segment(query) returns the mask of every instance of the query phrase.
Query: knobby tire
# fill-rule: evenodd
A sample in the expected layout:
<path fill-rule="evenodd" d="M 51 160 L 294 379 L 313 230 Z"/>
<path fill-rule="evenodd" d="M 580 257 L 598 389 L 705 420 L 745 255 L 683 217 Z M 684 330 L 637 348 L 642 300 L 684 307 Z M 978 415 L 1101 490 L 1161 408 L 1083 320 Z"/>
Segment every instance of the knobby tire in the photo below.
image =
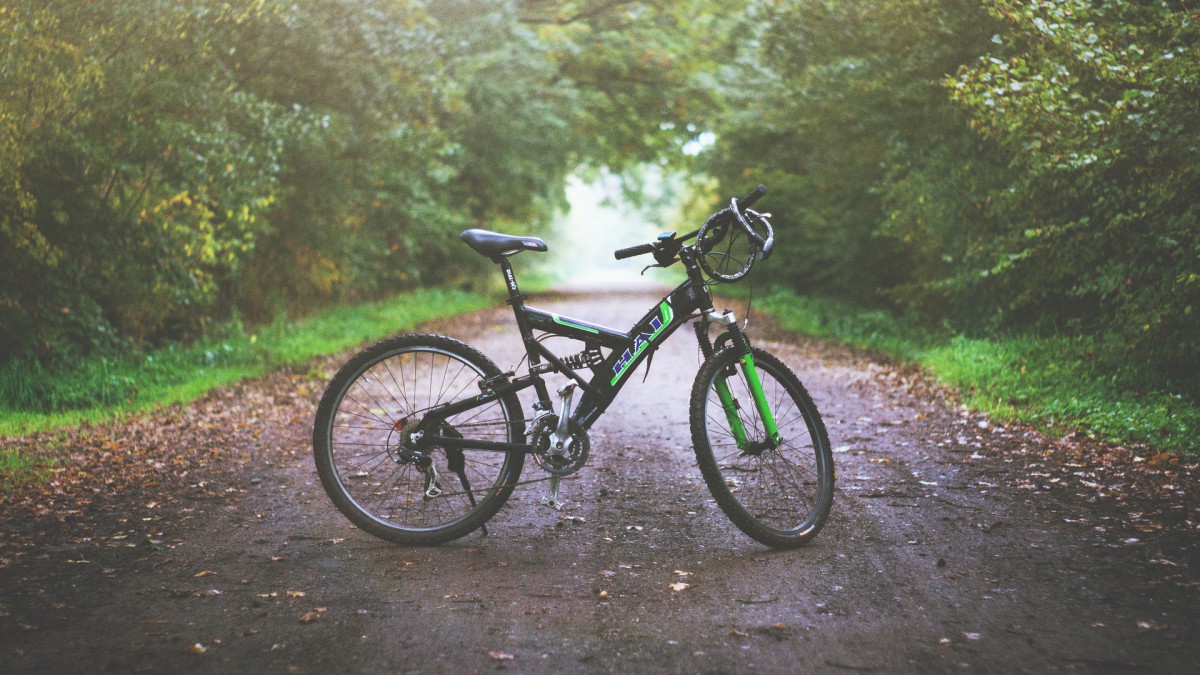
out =
<path fill-rule="evenodd" d="M 776 548 L 794 548 L 810 542 L 824 525 L 831 509 L 834 483 L 834 467 L 826 429 L 811 398 L 793 372 L 775 356 L 756 347 L 751 350 L 769 404 L 783 441 L 776 447 L 747 454 L 740 450 L 715 388 L 717 377 L 725 377 L 737 403 L 735 412 L 751 442 L 765 442 L 766 432 L 739 364 L 743 354 L 729 347 L 707 359 L 696 376 L 690 399 L 690 427 L 700 472 L 720 508 L 740 530 L 760 543 Z"/>
<path fill-rule="evenodd" d="M 314 456 L 321 482 L 332 501 L 354 524 L 374 536 L 399 544 L 430 545 L 457 539 L 483 526 L 507 501 L 518 481 L 524 460 L 523 453 L 445 449 L 437 446 L 429 450 L 441 495 L 429 498 L 426 470 L 400 459 L 402 429 L 419 421 L 430 407 L 479 395 L 478 381 L 501 374 L 498 368 L 488 357 L 461 341 L 441 335 L 415 334 L 392 337 L 375 343 L 351 358 L 332 378 L 319 404 L 313 431 Z M 510 394 L 447 419 L 447 426 L 435 434 L 524 444 L 524 422 L 517 395 Z"/>

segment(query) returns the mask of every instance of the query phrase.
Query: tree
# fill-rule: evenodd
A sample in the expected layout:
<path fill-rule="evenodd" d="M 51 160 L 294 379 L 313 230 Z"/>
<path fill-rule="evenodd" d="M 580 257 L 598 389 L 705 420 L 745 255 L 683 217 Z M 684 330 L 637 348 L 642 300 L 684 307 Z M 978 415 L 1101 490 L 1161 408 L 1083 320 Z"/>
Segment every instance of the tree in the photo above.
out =
<path fill-rule="evenodd" d="M 460 283 L 480 261 L 462 258 L 457 233 L 469 226 L 536 230 L 562 202 L 564 178 L 581 165 L 625 167 L 672 152 L 694 134 L 708 104 L 700 80 L 708 51 L 697 47 L 707 22 L 691 20 L 712 2 L 449 0 L 255 0 L 241 4 L 217 0 L 8 0 L 0 12 L 0 36 L 6 39 L 0 82 L 0 242 L 1 361 L 36 356 L 46 362 L 69 363 L 76 354 L 194 337 L 234 313 L 253 321 L 269 320 L 278 310 L 307 311 L 326 303 L 378 296 L 423 283 Z"/>
<path fill-rule="evenodd" d="M 5 284 L 6 330 L 1 353 L 69 353 L 111 345 L 122 338 L 137 341 L 193 333 L 205 320 L 191 308 L 211 305 L 221 279 L 235 270 L 261 230 L 263 213 L 272 200 L 280 143 L 278 114 L 236 89 L 212 55 L 221 50 L 222 24 L 252 21 L 262 8 L 234 9 L 224 4 L 133 3 L 114 1 L 88 3 L 36 3 L 39 7 L 9 8 L 3 17 L 6 31 L 23 37 L 7 55 L 17 67 L 5 69 L 6 126 L 21 129 L 20 150 L 6 173 L 5 185 L 20 187 L 16 199 L 5 199 L 5 233 L 21 232 L 30 245 L 12 247 Z"/>
<path fill-rule="evenodd" d="M 780 238 L 780 259 L 789 261 L 787 267 L 773 266 L 772 277 L 800 288 L 866 304 L 908 307 L 938 318 L 950 311 L 934 287 L 951 275 L 979 230 L 988 228 L 987 182 L 996 165 L 940 85 L 943 78 L 984 51 L 994 25 L 972 0 L 927 0 L 899 3 L 888 0 L 854 0 L 832 3 L 815 0 L 775 0 L 755 4 L 742 57 L 724 79 L 731 102 L 728 114 L 716 124 L 718 140 L 707 166 L 721 181 L 721 193 L 732 194 L 761 179 L 772 187 L 771 209 L 788 228 Z"/>
<path fill-rule="evenodd" d="M 1192 196 L 1200 192 L 1200 108 L 1200 56 L 1196 49 L 1200 12 L 1186 3 L 1109 1 L 1014 2 L 995 0 L 987 3 L 993 15 L 1007 24 L 990 52 L 949 81 L 955 100 L 971 113 L 974 127 L 1009 150 L 1019 171 L 999 195 L 1014 225 L 993 242 L 989 273 L 1008 299 L 1007 311 L 1022 324 L 1074 322 L 1080 330 L 1115 330 L 1167 373 L 1195 372 L 1200 366 L 1200 351 L 1195 347 L 1200 299 L 1200 208 Z M 1200 393 L 1200 388 L 1180 377 L 1181 386 Z"/>

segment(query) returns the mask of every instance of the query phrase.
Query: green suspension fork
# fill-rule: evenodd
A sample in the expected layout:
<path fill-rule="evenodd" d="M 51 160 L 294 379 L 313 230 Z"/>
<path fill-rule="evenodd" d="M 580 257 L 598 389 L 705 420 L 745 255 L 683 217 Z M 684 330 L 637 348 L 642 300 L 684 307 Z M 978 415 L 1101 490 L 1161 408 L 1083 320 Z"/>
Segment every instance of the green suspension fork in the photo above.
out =
<path fill-rule="evenodd" d="M 748 353 L 741 360 L 742 371 L 760 417 L 762 421 L 771 447 L 778 446 L 783 440 L 778 431 L 777 425 L 763 390 L 752 355 Z M 719 375 L 714 384 L 718 397 L 739 449 L 744 451 L 750 448 L 751 443 L 738 412 L 739 407 L 728 385 L 727 379 L 733 374 L 731 373 Z"/>
<path fill-rule="evenodd" d="M 763 422 L 767 436 L 771 443 L 772 447 L 777 446 L 781 443 L 782 439 L 778 431 L 777 425 L 763 389 L 752 354 L 746 353 L 741 360 L 744 374 L 755 402 L 756 407 Z"/>
<path fill-rule="evenodd" d="M 742 371 L 767 435 L 767 446 L 776 447 L 782 442 L 773 413 L 766 398 L 748 342 L 745 336 L 736 326 L 731 314 L 717 316 L 715 312 L 705 318 L 713 321 L 717 321 L 728 328 L 728 332 L 721 335 L 716 341 L 719 345 L 724 337 L 730 337 L 734 345 L 743 345 L 745 353 L 740 361 Z M 736 373 L 731 367 L 728 371 L 718 374 L 714 386 L 738 448 L 743 451 L 750 449 L 753 443 L 749 438 L 738 412 L 739 406 L 728 385 L 728 378 Z"/>
<path fill-rule="evenodd" d="M 744 427 L 738 414 L 738 406 L 727 384 L 728 374 L 724 373 L 718 375 L 714 385 L 715 389 L 739 450 L 745 450 L 750 444 Z"/>

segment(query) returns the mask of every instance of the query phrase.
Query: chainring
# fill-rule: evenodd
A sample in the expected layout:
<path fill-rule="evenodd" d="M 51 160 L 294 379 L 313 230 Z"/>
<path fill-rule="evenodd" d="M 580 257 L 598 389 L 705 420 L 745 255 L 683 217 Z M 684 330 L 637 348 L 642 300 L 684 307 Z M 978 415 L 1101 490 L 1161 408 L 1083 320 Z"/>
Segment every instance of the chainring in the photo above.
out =
<path fill-rule="evenodd" d="M 576 472 L 585 465 L 590 449 L 590 443 L 586 430 L 574 420 L 568 421 L 568 429 L 570 440 L 566 448 L 559 449 L 553 446 L 552 436 L 558 424 L 558 415 L 548 415 L 539 419 L 535 424 L 531 434 L 531 443 L 537 450 L 532 454 L 537 465 L 552 476 L 564 476 Z"/>

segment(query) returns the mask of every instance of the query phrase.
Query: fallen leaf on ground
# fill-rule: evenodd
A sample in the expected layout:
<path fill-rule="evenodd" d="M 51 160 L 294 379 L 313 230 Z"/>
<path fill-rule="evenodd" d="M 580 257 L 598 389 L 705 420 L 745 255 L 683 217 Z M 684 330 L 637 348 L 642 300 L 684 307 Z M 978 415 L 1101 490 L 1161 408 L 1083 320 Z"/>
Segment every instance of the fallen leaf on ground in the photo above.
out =
<path fill-rule="evenodd" d="M 305 612 L 299 617 L 298 621 L 302 623 L 309 623 L 314 622 L 320 619 L 322 612 L 315 610 L 310 610 Z"/>
<path fill-rule="evenodd" d="M 216 575 L 216 572 L 211 570 L 204 570 L 194 575 L 194 578 L 200 578 L 209 576 Z"/>

